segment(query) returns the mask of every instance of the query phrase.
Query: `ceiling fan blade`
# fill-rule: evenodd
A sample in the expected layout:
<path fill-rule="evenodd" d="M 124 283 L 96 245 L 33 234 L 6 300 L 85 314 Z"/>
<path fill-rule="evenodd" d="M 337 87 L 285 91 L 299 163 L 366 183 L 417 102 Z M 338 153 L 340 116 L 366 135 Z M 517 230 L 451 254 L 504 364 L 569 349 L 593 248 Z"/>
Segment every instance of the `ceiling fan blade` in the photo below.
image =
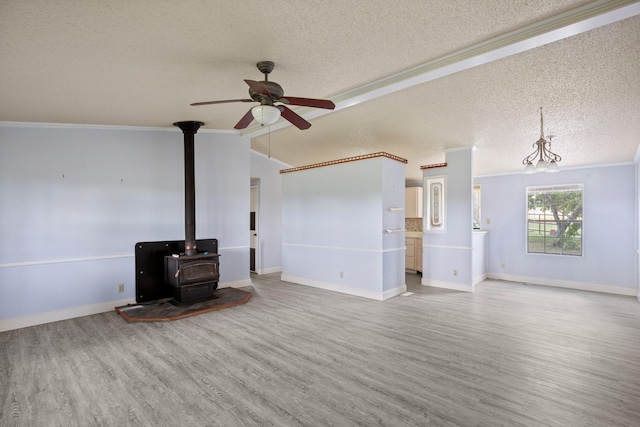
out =
<path fill-rule="evenodd" d="M 259 82 L 252 80 L 245 79 L 244 81 L 246 82 L 255 93 L 271 97 L 271 95 L 266 85 L 260 82 Z"/>
<path fill-rule="evenodd" d="M 278 102 L 283 102 L 290 105 L 306 106 L 311 107 L 327 109 L 333 110 L 335 108 L 335 104 L 331 100 L 316 99 L 310 98 L 292 97 L 287 96 L 279 99 Z"/>
<path fill-rule="evenodd" d="M 250 109 L 240 120 L 234 127 L 236 129 L 243 129 L 247 127 L 253 120 L 252 110 Z"/>
<path fill-rule="evenodd" d="M 208 105 L 213 104 L 229 103 L 236 102 L 253 102 L 253 100 L 251 99 L 235 99 L 233 100 L 224 100 L 214 101 L 198 102 L 190 104 L 192 106 Z"/>
<path fill-rule="evenodd" d="M 281 116 L 283 117 L 295 126 L 302 130 L 308 129 L 312 125 L 299 115 L 290 109 L 283 105 L 278 105 L 277 107 L 281 112 Z"/>

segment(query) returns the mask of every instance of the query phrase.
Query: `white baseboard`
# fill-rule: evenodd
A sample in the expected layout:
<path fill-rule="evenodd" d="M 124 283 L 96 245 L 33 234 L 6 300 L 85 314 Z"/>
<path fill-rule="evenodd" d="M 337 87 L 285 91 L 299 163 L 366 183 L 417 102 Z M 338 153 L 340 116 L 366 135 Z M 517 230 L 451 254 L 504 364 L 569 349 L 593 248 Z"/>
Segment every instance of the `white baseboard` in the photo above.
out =
<path fill-rule="evenodd" d="M 473 286 L 487 279 L 488 277 L 488 273 L 485 273 L 474 277 L 473 280 Z"/>
<path fill-rule="evenodd" d="M 81 306 L 41 313 L 6 319 L 0 319 L 0 332 L 23 328 L 48 323 L 112 311 L 116 307 L 136 303 L 135 299 L 131 298 L 89 305 Z M 237 288 L 252 286 L 251 279 L 244 280 L 219 284 L 218 289 L 230 287 Z"/>
<path fill-rule="evenodd" d="M 614 294 L 630 296 L 637 296 L 640 302 L 640 296 L 636 288 L 627 288 L 594 283 L 580 282 L 561 280 L 533 277 L 519 276 L 504 274 L 489 273 L 487 278 L 493 279 L 517 282 L 554 287 L 565 288 L 579 290 Z"/>
<path fill-rule="evenodd" d="M 256 274 L 261 275 L 265 274 L 280 273 L 282 272 L 282 267 L 280 266 L 276 267 L 273 267 L 261 269 L 260 268 L 257 272 L 256 270 Z"/>
<path fill-rule="evenodd" d="M 107 312 L 114 311 L 115 307 L 136 303 L 135 299 L 125 299 L 94 304 L 47 312 L 6 319 L 0 319 L 0 332 L 23 328 L 48 323 Z"/>
<path fill-rule="evenodd" d="M 469 292 L 474 292 L 474 285 L 467 284 L 455 282 L 449 282 L 429 279 L 423 277 L 421 284 L 425 286 L 429 286 L 460 291 Z"/>
<path fill-rule="evenodd" d="M 404 284 L 400 286 L 383 292 L 383 301 L 401 294 L 407 292 L 407 288 L 406 284 Z"/>
<path fill-rule="evenodd" d="M 280 280 L 293 283 L 347 294 L 381 301 L 406 292 L 406 285 L 404 284 L 396 288 L 382 292 L 343 285 L 335 283 L 325 282 L 294 276 L 283 274 Z"/>
<path fill-rule="evenodd" d="M 252 284 L 251 279 L 245 279 L 247 280 L 243 280 L 231 282 L 219 283 L 218 288 L 219 289 L 232 287 L 233 288 L 249 287 L 253 285 Z"/>

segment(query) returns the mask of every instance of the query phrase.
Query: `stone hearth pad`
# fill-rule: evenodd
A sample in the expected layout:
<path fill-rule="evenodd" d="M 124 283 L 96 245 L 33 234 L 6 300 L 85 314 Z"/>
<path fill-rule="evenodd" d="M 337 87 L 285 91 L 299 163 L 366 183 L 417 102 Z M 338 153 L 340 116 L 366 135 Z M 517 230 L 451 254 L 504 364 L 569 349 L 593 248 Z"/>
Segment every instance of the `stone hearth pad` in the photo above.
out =
<path fill-rule="evenodd" d="M 252 294 L 251 292 L 235 288 L 223 288 L 215 291 L 216 299 L 196 303 L 189 305 L 177 306 L 171 303 L 169 299 L 159 300 L 155 302 L 140 304 L 132 304 L 124 306 L 115 307 L 116 312 L 122 316 L 128 322 L 152 322 L 171 321 L 212 311 L 244 304 L 249 300 Z"/>

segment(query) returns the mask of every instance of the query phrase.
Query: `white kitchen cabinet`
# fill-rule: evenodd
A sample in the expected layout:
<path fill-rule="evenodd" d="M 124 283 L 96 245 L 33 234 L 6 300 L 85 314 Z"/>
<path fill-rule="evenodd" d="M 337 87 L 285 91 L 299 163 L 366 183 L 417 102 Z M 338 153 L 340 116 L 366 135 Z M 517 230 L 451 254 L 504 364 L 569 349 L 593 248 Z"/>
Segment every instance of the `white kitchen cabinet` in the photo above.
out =
<path fill-rule="evenodd" d="M 405 218 L 423 218 L 423 187 L 405 187 Z"/>
<path fill-rule="evenodd" d="M 416 238 L 406 237 L 405 240 L 406 251 L 405 254 L 405 269 L 412 270 L 416 270 L 415 248 L 415 244 Z"/>
<path fill-rule="evenodd" d="M 406 237 L 405 240 L 406 253 L 405 254 L 405 269 L 415 271 L 422 271 L 422 239 L 414 237 Z"/>

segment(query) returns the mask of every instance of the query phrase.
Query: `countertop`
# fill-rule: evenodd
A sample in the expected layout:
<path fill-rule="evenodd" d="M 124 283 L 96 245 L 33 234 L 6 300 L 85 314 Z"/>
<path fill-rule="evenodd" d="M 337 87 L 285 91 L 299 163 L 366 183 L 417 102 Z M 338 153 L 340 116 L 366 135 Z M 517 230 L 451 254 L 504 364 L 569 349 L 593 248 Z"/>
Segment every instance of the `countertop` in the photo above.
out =
<path fill-rule="evenodd" d="M 416 238 L 423 238 L 423 232 L 419 231 L 406 231 L 405 233 L 405 237 Z M 475 234 L 488 234 L 488 230 L 480 230 L 474 229 L 473 232 Z"/>
<path fill-rule="evenodd" d="M 419 231 L 406 231 L 405 233 L 405 237 L 418 238 L 423 238 L 423 232 Z M 473 230 L 474 235 L 475 234 L 488 234 L 488 230 Z"/>

